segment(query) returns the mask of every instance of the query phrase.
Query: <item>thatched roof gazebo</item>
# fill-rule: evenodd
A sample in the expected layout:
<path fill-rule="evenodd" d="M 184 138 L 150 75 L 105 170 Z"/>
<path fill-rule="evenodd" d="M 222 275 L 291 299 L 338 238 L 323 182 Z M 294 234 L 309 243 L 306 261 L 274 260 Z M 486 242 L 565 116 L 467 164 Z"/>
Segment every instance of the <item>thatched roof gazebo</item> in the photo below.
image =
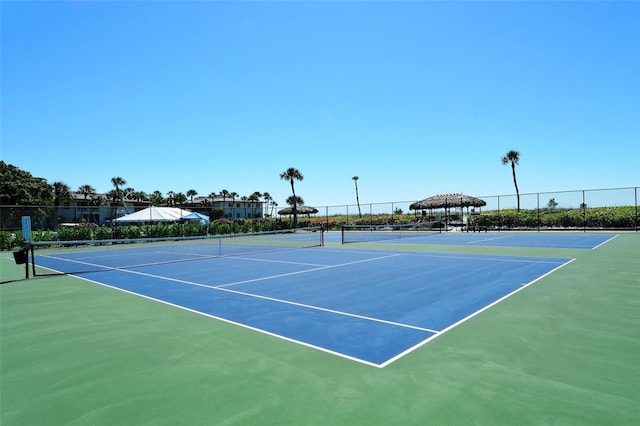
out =
<path fill-rule="evenodd" d="M 440 194 L 432 196 L 411 204 L 409 208 L 413 210 L 421 210 L 442 208 L 461 207 L 479 207 L 486 206 L 486 202 L 479 198 L 459 193 L 453 193 L 449 194 Z"/>
<path fill-rule="evenodd" d="M 297 208 L 297 214 L 313 214 L 318 213 L 318 209 L 315 208 L 310 206 L 298 205 Z M 294 214 L 293 209 L 294 211 L 293 206 L 292 206 L 285 208 L 278 211 L 279 216 L 280 215 L 292 215 Z"/>

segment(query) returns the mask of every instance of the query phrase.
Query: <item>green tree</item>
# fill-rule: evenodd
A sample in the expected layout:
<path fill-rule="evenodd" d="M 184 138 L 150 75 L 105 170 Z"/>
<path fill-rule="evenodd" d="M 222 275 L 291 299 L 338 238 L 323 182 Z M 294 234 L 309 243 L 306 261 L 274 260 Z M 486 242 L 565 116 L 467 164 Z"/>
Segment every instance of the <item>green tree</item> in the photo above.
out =
<path fill-rule="evenodd" d="M 53 194 L 54 202 L 54 206 L 59 207 L 63 203 L 71 199 L 71 191 L 69 185 L 62 182 L 57 181 L 51 185 L 51 189 Z"/>
<path fill-rule="evenodd" d="M 247 216 L 246 210 L 248 197 L 246 196 L 242 196 L 241 195 L 240 200 L 243 201 L 244 214 L 244 218 L 248 217 Z"/>
<path fill-rule="evenodd" d="M 45 219 L 48 213 L 48 207 L 53 206 L 53 200 L 51 188 L 46 179 L 32 176 L 29 172 L 24 171 L 13 165 L 0 161 L 0 205 L 10 205 L 13 207 L 6 213 L 0 214 L 0 226 L 3 228 L 20 228 L 21 216 L 31 216 L 33 222 L 39 221 Z"/>
<path fill-rule="evenodd" d="M 280 179 L 289 181 L 291 186 L 293 198 L 293 208 L 294 224 L 294 228 L 297 228 L 297 204 L 294 185 L 295 180 L 299 181 L 303 181 L 303 176 L 299 170 L 295 168 L 291 167 L 285 171 L 280 174 Z"/>
<path fill-rule="evenodd" d="M 304 201 L 302 197 L 295 195 L 296 196 L 292 195 L 293 196 L 289 196 L 286 200 L 287 204 L 293 207 L 295 204 L 295 206 L 300 205 L 304 205 Z"/>
<path fill-rule="evenodd" d="M 162 194 L 158 189 L 151 194 L 150 199 L 151 202 L 153 206 L 161 206 L 164 202 L 165 200 Z"/>
<path fill-rule="evenodd" d="M 231 197 L 232 201 L 232 206 L 231 215 L 232 219 L 235 218 L 235 200 L 238 195 L 238 193 L 234 192 L 230 192 L 229 195 Z"/>
<path fill-rule="evenodd" d="M 198 194 L 196 190 L 192 189 L 190 189 L 186 192 L 186 196 L 189 197 L 191 203 L 193 203 L 193 197 Z"/>
<path fill-rule="evenodd" d="M 359 200 L 358 187 L 357 182 L 359 179 L 359 177 L 357 176 L 353 176 L 352 178 L 354 181 L 355 185 L 356 199 L 360 218 L 362 217 L 361 212 L 361 210 Z"/>
<path fill-rule="evenodd" d="M 88 200 L 87 199 L 90 194 L 92 196 L 96 194 L 96 190 L 90 185 L 83 185 L 78 188 L 77 192 L 83 195 L 84 196 L 84 200 Z"/>
<path fill-rule="evenodd" d="M 271 201 L 271 197 L 269 193 L 268 192 L 264 192 L 262 195 L 264 202 L 264 212 L 265 216 L 268 216 L 269 214 L 269 202 Z"/>
<path fill-rule="evenodd" d="M 259 204 L 260 198 L 262 195 L 261 193 L 256 191 L 251 194 L 248 198 L 252 203 L 253 210 L 252 217 L 257 217 L 256 213 L 257 205 Z"/>
<path fill-rule="evenodd" d="M 148 195 L 143 191 L 135 191 L 130 194 L 131 198 L 132 199 L 138 202 L 144 201 L 149 199 Z"/>
<path fill-rule="evenodd" d="M 515 166 L 519 164 L 520 152 L 513 150 L 509 150 L 506 155 L 502 157 L 502 164 L 504 165 L 511 164 L 512 174 L 517 197 L 517 211 L 520 212 L 520 196 L 516 178 Z"/>
<path fill-rule="evenodd" d="M 228 190 L 224 189 L 220 191 L 220 195 L 223 199 L 223 208 L 222 206 L 223 213 L 223 217 L 226 217 L 225 213 L 224 215 L 226 200 L 230 194 Z"/>
<path fill-rule="evenodd" d="M 188 199 L 186 195 L 180 192 L 176 194 L 174 194 L 174 202 L 180 206 L 182 207 L 184 204 Z"/>
<path fill-rule="evenodd" d="M 54 219 L 54 229 L 57 228 L 59 220 L 59 208 L 61 204 L 70 200 L 71 198 L 71 191 L 69 185 L 59 181 L 58 181 L 51 184 L 51 189 L 53 194 L 55 210 Z"/>
<path fill-rule="evenodd" d="M 123 200 L 123 196 L 121 188 L 123 186 L 127 183 L 123 178 L 119 177 L 112 177 L 111 182 L 115 189 L 111 192 L 113 205 L 113 212 L 112 216 L 114 219 L 117 215 L 117 209 L 119 205 Z"/>
<path fill-rule="evenodd" d="M 134 193 L 135 195 L 136 191 L 135 189 L 131 187 L 126 187 L 122 192 L 123 199 L 128 200 L 130 200 L 135 199 Z"/>

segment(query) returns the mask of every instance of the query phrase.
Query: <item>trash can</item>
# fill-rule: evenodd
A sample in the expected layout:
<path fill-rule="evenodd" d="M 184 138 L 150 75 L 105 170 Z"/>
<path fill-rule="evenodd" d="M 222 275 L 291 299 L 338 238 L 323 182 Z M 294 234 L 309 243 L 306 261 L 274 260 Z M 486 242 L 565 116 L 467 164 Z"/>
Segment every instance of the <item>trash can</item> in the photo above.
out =
<path fill-rule="evenodd" d="M 21 249 L 23 250 L 13 252 L 14 258 L 16 264 L 24 264 L 28 262 L 28 253 L 26 249 Z"/>

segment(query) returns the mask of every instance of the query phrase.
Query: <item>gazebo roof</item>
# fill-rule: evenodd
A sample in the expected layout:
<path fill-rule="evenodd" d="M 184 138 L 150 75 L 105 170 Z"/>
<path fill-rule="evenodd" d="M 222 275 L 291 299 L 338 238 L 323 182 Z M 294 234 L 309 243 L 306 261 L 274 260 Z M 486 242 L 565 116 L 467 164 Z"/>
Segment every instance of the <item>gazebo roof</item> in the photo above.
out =
<path fill-rule="evenodd" d="M 410 205 L 410 209 L 417 210 L 452 207 L 481 207 L 486 205 L 485 201 L 479 198 L 459 193 L 452 193 L 450 194 L 440 194 L 429 197 Z"/>
<path fill-rule="evenodd" d="M 310 206 L 298 205 L 297 208 L 297 213 L 300 214 L 313 214 L 318 212 L 318 209 L 315 208 Z M 292 206 L 285 208 L 278 211 L 279 216 L 280 215 L 293 215 L 293 206 Z"/>

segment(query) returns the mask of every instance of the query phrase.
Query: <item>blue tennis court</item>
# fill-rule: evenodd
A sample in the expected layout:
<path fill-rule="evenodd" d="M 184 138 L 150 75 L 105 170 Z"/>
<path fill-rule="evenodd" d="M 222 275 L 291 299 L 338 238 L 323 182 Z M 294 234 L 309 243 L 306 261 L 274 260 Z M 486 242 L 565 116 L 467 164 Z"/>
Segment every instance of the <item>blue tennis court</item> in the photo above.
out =
<path fill-rule="evenodd" d="M 556 233 L 534 232 L 519 233 L 507 232 L 481 232 L 477 233 L 457 232 L 429 233 L 409 232 L 400 232 L 396 233 L 381 231 L 361 232 L 350 234 L 353 242 L 369 242 L 384 241 L 384 243 L 424 244 L 482 246 L 559 248 L 580 249 L 594 249 L 617 236 L 614 234 L 586 233 Z M 326 237 L 328 241 L 340 242 L 340 235 L 334 234 Z"/>
<path fill-rule="evenodd" d="M 251 253 L 224 257 L 206 257 L 196 260 L 145 265 L 81 274 L 84 279 L 198 313 L 376 367 L 383 367 L 440 335 L 460 323 L 568 263 L 571 259 L 521 257 L 370 250 L 318 247 L 314 248 Z M 119 255 L 129 258 L 141 256 L 138 252 L 109 250 L 103 257 L 111 262 Z M 101 252 L 91 251 L 86 254 L 91 265 L 101 256 Z M 162 247 L 162 256 L 170 255 L 170 247 Z M 59 264 L 69 254 L 60 254 L 55 261 Z M 79 252 L 70 261 L 79 262 Z M 182 256 L 185 250 L 179 249 L 175 255 Z"/>

